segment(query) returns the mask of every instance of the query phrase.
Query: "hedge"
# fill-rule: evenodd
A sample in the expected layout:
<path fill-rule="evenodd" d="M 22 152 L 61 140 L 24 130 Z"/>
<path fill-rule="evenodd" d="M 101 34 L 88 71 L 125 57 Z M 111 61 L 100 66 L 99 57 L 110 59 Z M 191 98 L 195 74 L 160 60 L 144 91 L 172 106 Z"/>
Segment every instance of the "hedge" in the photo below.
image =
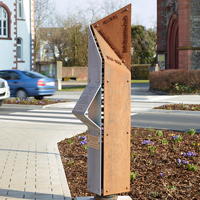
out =
<path fill-rule="evenodd" d="M 131 79 L 134 80 L 149 80 L 149 67 L 152 65 L 148 64 L 143 64 L 139 65 L 131 65 Z"/>
<path fill-rule="evenodd" d="M 161 71 L 153 72 L 150 73 L 150 88 L 151 90 L 168 92 L 169 93 L 179 94 L 184 93 L 196 93 L 200 91 L 200 70 L 196 70 L 188 71 L 177 69 L 173 69 L 175 70 L 165 70 Z"/>

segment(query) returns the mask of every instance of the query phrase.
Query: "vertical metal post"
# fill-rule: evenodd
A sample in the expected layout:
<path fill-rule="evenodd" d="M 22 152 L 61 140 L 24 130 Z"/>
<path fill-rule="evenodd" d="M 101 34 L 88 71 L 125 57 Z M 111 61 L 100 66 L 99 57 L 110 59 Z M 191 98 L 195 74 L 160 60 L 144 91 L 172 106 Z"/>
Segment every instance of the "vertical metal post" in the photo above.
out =
<path fill-rule="evenodd" d="M 88 126 L 88 190 L 96 194 L 95 199 L 98 200 L 105 198 L 111 200 L 117 199 L 115 194 L 130 191 L 130 130 L 131 122 L 130 118 L 131 106 L 131 83 L 130 64 L 131 20 L 131 4 L 93 24 L 89 28 L 88 57 L 88 84 L 72 112 L 84 123 Z"/>

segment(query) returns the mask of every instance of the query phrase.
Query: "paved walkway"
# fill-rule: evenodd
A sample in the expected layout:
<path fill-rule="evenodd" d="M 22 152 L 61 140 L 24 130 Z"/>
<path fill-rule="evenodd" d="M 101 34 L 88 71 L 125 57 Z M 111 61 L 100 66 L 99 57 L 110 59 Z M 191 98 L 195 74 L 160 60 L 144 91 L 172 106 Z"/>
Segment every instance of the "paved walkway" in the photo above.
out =
<path fill-rule="evenodd" d="M 1 126 L 0 136 L 0 200 L 16 200 L 27 199 L 32 200 L 46 199 L 50 200 L 52 199 L 59 200 L 70 199 L 70 194 L 61 160 L 57 146 L 57 142 L 85 131 L 87 127 L 83 125 L 79 126 L 71 125 L 53 125 L 42 124 L 38 130 L 38 124 L 30 123 L 19 123 L 1 122 L 0 120 L 0 128 Z"/>

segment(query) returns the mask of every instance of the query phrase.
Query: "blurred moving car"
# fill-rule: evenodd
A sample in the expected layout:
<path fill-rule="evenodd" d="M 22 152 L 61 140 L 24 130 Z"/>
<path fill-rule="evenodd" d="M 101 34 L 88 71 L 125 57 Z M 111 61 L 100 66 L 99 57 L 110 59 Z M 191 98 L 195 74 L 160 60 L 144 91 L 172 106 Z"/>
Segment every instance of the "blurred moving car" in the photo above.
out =
<path fill-rule="evenodd" d="M 17 97 L 21 99 L 26 99 L 31 96 L 35 97 L 35 99 L 41 100 L 45 96 L 50 96 L 54 94 L 56 90 L 56 84 L 55 79 L 51 78 L 49 78 L 43 75 L 33 71 L 10 70 L 9 70 L 0 70 L 0 78 L 2 78 L 6 80 L 7 81 L 10 88 L 11 97 Z"/>
<path fill-rule="evenodd" d="M 4 100 L 10 97 L 10 89 L 8 85 L 7 81 L 1 78 L 0 79 L 0 106 L 1 106 Z"/>

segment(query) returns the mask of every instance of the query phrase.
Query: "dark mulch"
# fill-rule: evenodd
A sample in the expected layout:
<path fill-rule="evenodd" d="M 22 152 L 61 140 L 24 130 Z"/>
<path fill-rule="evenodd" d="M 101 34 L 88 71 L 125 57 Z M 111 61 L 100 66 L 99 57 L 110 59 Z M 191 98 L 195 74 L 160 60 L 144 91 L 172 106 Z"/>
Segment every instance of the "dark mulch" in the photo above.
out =
<path fill-rule="evenodd" d="M 68 102 L 67 100 L 50 100 L 46 99 L 40 100 L 33 99 L 23 100 L 17 99 L 14 99 L 10 100 L 4 100 L 3 104 L 13 104 L 28 105 L 46 105 L 53 104 L 57 103 Z"/>
<path fill-rule="evenodd" d="M 153 108 L 156 109 L 172 110 L 180 110 L 195 111 L 200 111 L 200 104 L 186 104 L 181 103 L 177 104 L 167 104 L 157 107 Z"/>
<path fill-rule="evenodd" d="M 132 128 L 131 135 L 131 153 L 130 157 L 131 161 L 131 166 L 132 180 L 130 180 L 131 186 L 131 190 L 129 193 L 120 195 L 128 195 L 133 199 L 183 199 L 191 200 L 200 199 L 200 167 L 199 169 L 200 161 L 200 138 L 199 134 L 191 135 L 188 133 L 163 130 L 162 133 L 150 128 L 149 129 L 137 128 Z M 79 136 L 76 136 L 70 139 L 66 139 L 58 143 L 58 145 L 66 176 L 69 186 L 72 198 L 79 196 L 88 196 L 95 195 L 87 191 L 87 157 L 86 159 L 87 151 L 80 144 Z M 181 163 L 185 160 L 192 164 L 197 166 L 198 171 L 192 171 L 188 170 L 188 165 L 178 164 L 178 159 L 181 159 Z M 177 135 L 179 135 L 178 139 L 180 139 L 182 134 L 182 141 L 177 142 L 176 143 L 172 137 Z M 196 155 L 188 157 L 183 155 L 184 152 L 188 154 L 188 151 L 195 153 Z M 151 144 L 142 144 L 142 141 L 150 139 Z M 86 132 L 80 135 L 86 136 Z"/>

